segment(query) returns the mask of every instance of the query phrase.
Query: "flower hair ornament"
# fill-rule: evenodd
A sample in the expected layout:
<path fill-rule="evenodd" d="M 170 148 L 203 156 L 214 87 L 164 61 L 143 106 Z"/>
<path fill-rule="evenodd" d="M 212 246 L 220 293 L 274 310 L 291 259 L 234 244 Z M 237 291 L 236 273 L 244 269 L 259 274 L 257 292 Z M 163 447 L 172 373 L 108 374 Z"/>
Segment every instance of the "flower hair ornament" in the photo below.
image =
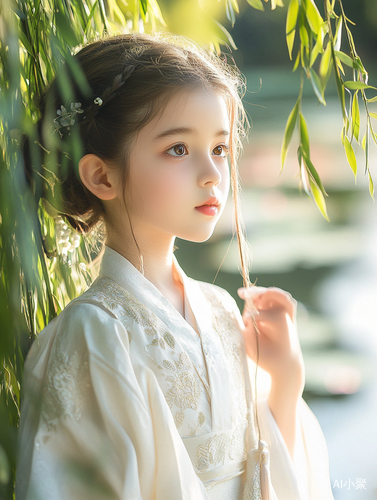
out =
<path fill-rule="evenodd" d="M 120 95 L 120 92 L 126 81 L 132 74 L 136 66 L 134 65 L 128 65 L 125 69 L 114 78 L 112 85 L 105 90 L 102 97 L 96 97 L 90 105 L 84 109 L 81 109 L 81 102 L 71 102 L 66 108 L 63 104 L 57 111 L 57 115 L 53 121 L 55 129 L 57 130 L 61 138 L 65 135 L 70 135 L 70 127 L 76 123 L 79 114 L 85 113 L 81 121 L 87 120 L 91 122 L 91 118 L 94 118 L 100 108 L 116 97 Z"/>
<path fill-rule="evenodd" d="M 68 135 L 70 135 L 70 127 L 76 123 L 77 117 L 80 114 L 84 113 L 84 111 L 81 107 L 81 102 L 70 102 L 68 109 L 63 105 L 57 111 L 57 117 L 53 121 L 55 127 L 59 133 L 61 137 L 63 137 L 62 128 L 64 128 L 68 131 Z M 93 103 L 98 106 L 101 106 L 103 103 L 102 98 L 98 97 L 94 99 Z"/>

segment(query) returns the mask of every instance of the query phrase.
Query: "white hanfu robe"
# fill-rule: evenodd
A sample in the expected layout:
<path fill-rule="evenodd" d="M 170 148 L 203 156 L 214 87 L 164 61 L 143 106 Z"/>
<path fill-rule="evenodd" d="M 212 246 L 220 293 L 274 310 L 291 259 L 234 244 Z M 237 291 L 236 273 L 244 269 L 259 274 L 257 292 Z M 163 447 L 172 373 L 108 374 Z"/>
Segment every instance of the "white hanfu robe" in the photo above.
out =
<path fill-rule="evenodd" d="M 184 286 L 187 322 L 157 288 L 122 256 L 106 246 L 98 277 L 87 291 L 68 305 L 39 335 L 30 351 L 25 364 L 15 500 L 261 500 L 261 456 L 253 416 L 257 404 L 267 476 L 264 480 L 271 500 L 333 500 L 329 478 L 327 449 L 320 425 L 304 401 L 300 400 L 295 458 L 293 462 L 265 398 L 255 402 L 240 328 L 241 316 L 234 299 L 221 288 L 187 278 L 174 258 L 174 264 Z"/>

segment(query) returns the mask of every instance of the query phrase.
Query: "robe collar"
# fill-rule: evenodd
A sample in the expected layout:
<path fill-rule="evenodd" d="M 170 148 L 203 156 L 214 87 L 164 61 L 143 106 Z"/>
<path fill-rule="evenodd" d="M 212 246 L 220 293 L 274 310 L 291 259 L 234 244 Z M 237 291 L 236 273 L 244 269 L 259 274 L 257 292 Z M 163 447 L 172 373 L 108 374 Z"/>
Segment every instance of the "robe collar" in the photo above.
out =
<path fill-rule="evenodd" d="M 195 341 L 201 343 L 197 333 L 192 327 L 181 315 L 171 303 L 160 291 L 156 286 L 152 283 L 135 267 L 124 257 L 113 249 L 106 245 L 101 264 L 98 279 L 102 277 L 108 277 L 115 281 L 120 286 L 130 292 L 137 300 L 145 305 L 164 321 L 166 324 L 173 323 L 175 327 L 182 328 L 183 321 L 189 332 L 190 336 L 195 338 Z M 198 308 L 192 305 L 193 295 L 193 280 L 189 279 L 179 265 L 175 256 L 173 254 L 173 265 L 182 282 L 185 296 L 185 308 L 190 307 L 197 325 L 201 322 L 197 315 L 201 316 Z"/>
<path fill-rule="evenodd" d="M 230 389 L 226 371 L 222 368 L 225 364 L 224 355 L 219 337 L 213 330 L 212 323 L 212 307 L 201 288 L 199 282 L 187 277 L 173 255 L 173 264 L 182 281 L 185 294 L 185 302 L 190 306 L 199 332 L 194 330 L 165 296 L 124 257 L 106 245 L 102 260 L 98 280 L 102 277 L 109 277 L 119 285 L 131 293 L 139 302 L 143 304 L 164 322 L 175 334 L 186 353 L 196 352 L 196 360 L 199 356 L 204 356 L 209 378 L 209 385 L 205 384 L 211 402 L 212 426 L 214 431 L 230 428 L 231 424 L 231 418 L 229 405 L 224 406 L 224 401 L 230 401 Z M 193 362 L 199 375 L 201 373 L 198 364 Z"/>

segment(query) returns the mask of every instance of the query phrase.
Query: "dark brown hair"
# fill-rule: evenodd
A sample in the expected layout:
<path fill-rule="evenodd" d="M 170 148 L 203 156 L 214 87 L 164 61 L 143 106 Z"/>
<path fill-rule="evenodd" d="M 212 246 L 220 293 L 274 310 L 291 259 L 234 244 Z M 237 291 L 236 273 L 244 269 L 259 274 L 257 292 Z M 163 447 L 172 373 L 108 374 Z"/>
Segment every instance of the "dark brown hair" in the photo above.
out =
<path fill-rule="evenodd" d="M 102 202 L 83 185 L 78 174 L 78 161 L 84 154 L 93 153 L 121 170 L 123 184 L 127 183 L 128 163 L 131 142 L 135 136 L 162 108 L 174 92 L 189 88 L 203 88 L 221 95 L 225 100 L 229 114 L 231 127 L 230 146 L 231 180 L 235 210 L 236 229 L 240 252 L 242 272 L 245 284 L 249 283 L 248 273 L 243 250 L 244 240 L 239 211 L 239 179 L 237 167 L 237 160 L 247 124 L 241 98 L 245 83 L 238 70 L 228 63 L 225 56 L 219 57 L 205 51 L 185 39 L 163 35 L 132 34 L 104 38 L 84 46 L 73 58 L 84 77 L 80 80 L 68 64 L 63 69 L 67 79 L 55 78 L 38 101 L 40 117 L 36 125 L 37 135 L 32 142 L 25 134 L 22 143 L 26 172 L 29 183 L 39 192 L 39 197 L 48 199 L 76 230 L 82 233 L 88 232 L 101 220 L 107 220 Z M 69 114 L 72 101 L 83 112 L 70 114 L 75 118 L 75 124 L 54 127 L 58 110 L 63 111 L 62 104 Z M 32 154 L 31 150 L 36 143 L 40 153 Z"/>

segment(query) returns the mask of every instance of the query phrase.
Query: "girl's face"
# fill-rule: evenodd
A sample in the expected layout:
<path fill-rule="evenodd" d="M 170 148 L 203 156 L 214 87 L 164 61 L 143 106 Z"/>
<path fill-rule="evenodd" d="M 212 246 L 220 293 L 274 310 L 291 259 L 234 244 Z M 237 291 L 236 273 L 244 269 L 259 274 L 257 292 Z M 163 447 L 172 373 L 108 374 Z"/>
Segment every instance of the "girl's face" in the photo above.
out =
<path fill-rule="evenodd" d="M 129 174 L 126 187 L 125 198 L 132 225 L 138 237 L 143 235 L 154 238 L 177 237 L 192 241 L 205 241 L 210 237 L 223 210 L 229 189 L 229 169 L 227 161 L 230 126 L 226 105 L 223 98 L 216 94 L 203 91 L 192 91 L 174 94 L 163 111 L 142 129 L 135 140 L 130 153 Z"/>

